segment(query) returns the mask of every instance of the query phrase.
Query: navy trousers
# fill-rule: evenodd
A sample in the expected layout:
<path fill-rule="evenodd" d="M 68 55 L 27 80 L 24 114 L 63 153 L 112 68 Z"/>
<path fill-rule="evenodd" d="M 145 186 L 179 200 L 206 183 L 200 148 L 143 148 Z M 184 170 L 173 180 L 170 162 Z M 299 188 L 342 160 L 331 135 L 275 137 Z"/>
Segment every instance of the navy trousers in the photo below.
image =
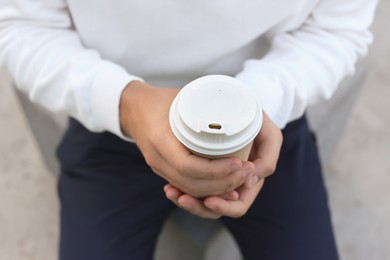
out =
<path fill-rule="evenodd" d="M 175 207 L 165 196 L 163 190 L 166 181 L 153 173 L 147 165 L 136 145 L 124 141 L 109 133 L 91 133 L 75 120 L 71 119 L 69 127 L 58 149 L 58 154 L 61 164 L 61 173 L 59 183 L 59 191 L 61 206 L 60 260 L 141 260 L 152 259 L 157 237 L 166 218 Z M 230 218 L 220 219 L 232 233 L 238 244 L 245 259 L 320 260 L 331 260 L 338 259 L 330 218 L 326 195 L 316 148 L 304 117 L 291 123 L 283 130 L 284 142 L 276 172 L 266 180 L 263 189 L 246 215 L 238 219 Z"/>

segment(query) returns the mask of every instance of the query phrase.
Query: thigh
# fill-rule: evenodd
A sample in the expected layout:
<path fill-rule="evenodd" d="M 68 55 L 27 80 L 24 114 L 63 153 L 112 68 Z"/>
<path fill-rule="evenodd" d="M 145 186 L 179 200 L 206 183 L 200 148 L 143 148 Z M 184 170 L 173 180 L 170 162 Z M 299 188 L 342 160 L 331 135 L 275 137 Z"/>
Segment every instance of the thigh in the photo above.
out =
<path fill-rule="evenodd" d="M 61 162 L 61 174 L 59 184 L 59 192 L 61 204 L 60 260 L 79 260 L 92 259 L 96 260 L 137 259 L 152 259 L 157 236 L 160 231 L 164 221 L 173 206 L 165 197 L 163 190 L 164 180 L 153 173 L 145 163 L 143 157 L 134 144 L 127 143 L 108 133 L 98 134 L 92 134 L 72 119 L 71 125 L 58 150 L 58 154 Z"/>
<path fill-rule="evenodd" d="M 223 220 L 237 241 L 240 247 L 245 259 L 284 259 L 299 260 L 306 259 L 327 260 L 338 259 L 330 218 L 330 213 L 328 208 L 326 192 L 323 181 L 316 148 L 311 134 L 308 128 L 306 120 L 303 118 L 288 125 L 283 132 L 284 142 L 276 172 L 266 180 L 262 190 L 249 211 L 244 217 L 237 219 L 225 218 Z"/>

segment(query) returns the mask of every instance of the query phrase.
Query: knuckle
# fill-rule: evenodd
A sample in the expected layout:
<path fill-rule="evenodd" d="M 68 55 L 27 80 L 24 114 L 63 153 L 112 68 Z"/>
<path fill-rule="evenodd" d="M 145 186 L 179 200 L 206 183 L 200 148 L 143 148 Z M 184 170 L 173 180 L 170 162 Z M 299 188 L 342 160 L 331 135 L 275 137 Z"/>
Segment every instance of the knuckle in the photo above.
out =
<path fill-rule="evenodd" d="M 188 175 L 183 162 L 179 160 L 174 160 L 173 162 L 173 166 L 179 173 L 181 175 L 184 177 L 188 177 L 186 176 Z"/>
<path fill-rule="evenodd" d="M 234 189 L 238 187 L 242 184 L 243 184 L 244 180 L 244 178 L 241 172 L 236 172 L 238 173 L 235 173 L 231 175 L 230 186 L 231 186 L 230 188 Z"/>
<path fill-rule="evenodd" d="M 208 176 L 207 177 L 215 179 L 215 178 L 219 178 L 220 176 L 220 172 L 215 168 L 211 168 L 209 172 L 207 174 Z"/>
<path fill-rule="evenodd" d="M 244 183 L 246 178 L 241 174 L 237 174 L 239 175 L 235 178 L 235 184 L 234 182 L 235 188 L 236 188 L 243 184 Z"/>
<path fill-rule="evenodd" d="M 265 173 L 268 177 L 268 175 L 272 175 L 275 171 L 276 169 L 276 165 L 268 165 L 265 169 Z"/>
<path fill-rule="evenodd" d="M 154 154 L 149 153 L 145 153 L 144 155 L 144 159 L 145 159 L 147 165 L 151 167 L 152 169 L 156 169 L 156 163 L 157 165 L 156 160 L 157 162 L 156 156 L 152 155 Z"/>

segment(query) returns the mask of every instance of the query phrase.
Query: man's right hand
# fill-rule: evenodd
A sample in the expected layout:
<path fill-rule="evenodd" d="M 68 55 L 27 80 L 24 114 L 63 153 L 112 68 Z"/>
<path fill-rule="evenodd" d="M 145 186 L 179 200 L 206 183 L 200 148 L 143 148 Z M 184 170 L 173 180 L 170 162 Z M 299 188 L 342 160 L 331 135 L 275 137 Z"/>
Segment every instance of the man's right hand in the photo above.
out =
<path fill-rule="evenodd" d="M 147 163 L 152 169 L 157 174 L 182 191 L 193 196 L 198 198 L 213 195 L 218 195 L 233 191 L 244 183 L 248 175 L 252 174 L 253 168 L 249 167 L 244 167 L 241 161 L 236 158 L 231 158 L 212 160 L 207 159 L 191 154 L 177 139 L 171 130 L 169 123 L 169 110 L 172 103 L 180 89 L 174 88 L 161 88 L 137 81 L 130 82 L 122 93 L 120 104 L 120 117 L 121 127 L 124 134 L 134 139 L 137 145 L 141 151 Z"/>

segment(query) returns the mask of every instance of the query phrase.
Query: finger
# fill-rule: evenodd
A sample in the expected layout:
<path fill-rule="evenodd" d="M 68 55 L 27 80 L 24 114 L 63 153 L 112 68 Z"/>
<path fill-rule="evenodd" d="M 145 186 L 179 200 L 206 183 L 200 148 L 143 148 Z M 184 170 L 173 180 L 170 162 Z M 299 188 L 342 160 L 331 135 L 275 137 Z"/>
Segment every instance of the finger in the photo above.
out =
<path fill-rule="evenodd" d="M 184 209 L 186 209 L 178 203 L 178 198 L 184 194 L 179 191 L 181 190 L 179 190 L 173 186 L 166 186 L 166 189 L 165 187 L 164 187 L 166 194 L 167 199 L 168 199 L 172 202 L 178 207 Z"/>
<path fill-rule="evenodd" d="M 170 189 L 171 184 L 167 183 L 169 184 L 164 185 L 163 189 L 165 193 L 166 192 L 167 192 L 168 189 Z"/>
<path fill-rule="evenodd" d="M 248 210 L 252 204 L 259 192 L 262 187 L 264 180 L 260 180 L 252 189 L 249 189 L 242 187 L 238 190 L 239 194 L 239 200 L 235 201 L 224 200 L 216 196 L 209 197 L 204 200 L 204 205 L 215 213 L 226 216 L 237 218 L 243 216 Z"/>
<path fill-rule="evenodd" d="M 210 160 L 193 154 L 178 141 L 170 130 L 164 143 L 160 141 L 161 145 L 158 150 L 160 156 L 166 160 L 173 168 L 183 176 L 190 178 L 202 178 L 209 179 L 220 178 L 238 170 L 241 168 L 241 161 L 238 159 L 233 157 L 227 158 Z"/>
<path fill-rule="evenodd" d="M 191 196 L 199 198 L 212 195 L 219 195 L 227 192 L 231 192 L 243 184 L 248 174 L 242 170 L 237 171 L 229 175 L 219 179 L 193 179 L 184 177 L 179 174 L 172 168 L 166 163 L 161 163 L 162 168 L 161 172 L 165 172 L 167 171 L 171 174 L 168 176 L 163 176 L 163 173 L 159 173 L 159 170 L 153 169 L 156 173 L 163 177 L 170 183 L 183 192 L 191 195 Z"/>
<path fill-rule="evenodd" d="M 260 179 L 261 179 L 265 178 L 273 174 L 276 169 L 277 162 L 279 155 L 279 150 L 273 150 L 274 146 L 274 145 L 267 142 L 264 142 L 262 146 L 258 149 L 257 157 L 253 162 L 255 166 L 254 174 Z"/>
<path fill-rule="evenodd" d="M 184 176 L 192 178 L 211 179 L 216 179 L 225 177 L 232 173 L 237 171 L 241 169 L 242 165 L 241 161 L 238 159 L 233 157 L 220 159 L 208 159 L 200 157 L 196 155 L 191 154 L 181 161 L 182 162 L 181 169 L 186 169 L 181 173 L 185 175 Z"/>
<path fill-rule="evenodd" d="M 258 183 L 260 179 L 256 174 L 251 174 L 253 175 L 250 175 L 244 184 L 245 188 L 250 189 Z"/>
<path fill-rule="evenodd" d="M 239 200 L 246 203 L 248 202 L 252 203 L 253 201 L 257 196 L 259 192 L 262 188 L 264 184 L 265 179 L 261 179 L 250 189 L 246 188 L 245 186 L 241 186 L 237 191 L 239 194 L 240 199 Z"/>
<path fill-rule="evenodd" d="M 215 195 L 219 195 L 224 193 L 233 191 L 242 185 L 246 179 L 247 173 L 241 170 L 219 179 L 192 179 L 189 184 L 189 186 L 184 191 L 197 198 Z"/>
<path fill-rule="evenodd" d="M 227 192 L 223 194 L 217 196 L 225 200 L 230 200 L 234 201 L 239 199 L 239 195 L 237 191 L 236 190 L 232 190 L 234 191 Z"/>
<path fill-rule="evenodd" d="M 252 162 L 248 161 L 244 161 L 243 164 L 243 168 L 245 168 L 248 174 L 248 175 L 245 181 L 244 186 L 249 189 L 253 187 L 259 180 L 259 178 L 255 173 L 255 164 Z"/>
<path fill-rule="evenodd" d="M 205 218 L 214 219 L 216 219 L 220 217 L 220 215 L 213 212 L 204 206 L 202 200 L 193 198 L 189 195 L 185 195 L 179 190 L 170 184 L 169 184 L 164 187 L 164 188 L 165 189 L 167 198 L 170 200 L 179 207 L 191 213 L 192 214 Z M 238 198 L 238 194 L 237 192 L 237 196 Z M 180 203 L 179 201 L 180 198 Z"/>
<path fill-rule="evenodd" d="M 201 199 L 196 199 L 192 197 L 189 195 L 185 195 L 172 185 L 171 184 L 167 184 L 164 188 L 165 192 L 166 190 L 167 198 L 170 200 L 179 207 L 195 215 L 205 218 L 215 219 L 220 217 L 220 215 L 213 212 L 206 208 L 203 204 L 203 203 Z M 180 204 L 179 202 L 179 198 L 182 197 L 180 200 Z M 238 198 L 238 194 L 237 192 L 237 196 Z"/>
<path fill-rule="evenodd" d="M 166 193 L 166 197 L 171 200 L 175 200 L 177 201 L 179 197 L 185 194 L 171 184 L 166 184 L 164 187 L 164 192 Z M 234 191 L 227 192 L 217 196 L 219 197 L 226 200 L 238 200 L 239 198 L 239 194 L 237 191 L 233 190 Z"/>
<path fill-rule="evenodd" d="M 177 202 L 177 201 L 181 195 L 182 197 L 183 193 L 180 190 L 173 186 L 169 184 L 165 186 L 164 189 L 166 196 L 169 200 Z"/>
<path fill-rule="evenodd" d="M 216 213 L 211 210 L 204 205 L 202 200 L 194 198 L 188 194 L 184 194 L 179 198 L 178 203 L 181 207 L 189 212 L 194 215 L 199 216 L 203 218 L 213 219 L 217 219 L 221 217 L 221 214 Z"/>
<path fill-rule="evenodd" d="M 266 177 L 270 175 L 275 171 L 281 148 L 283 139 L 281 132 L 270 120 L 264 112 L 264 122 L 260 133 L 256 139 L 254 145 L 255 145 L 254 149 L 255 153 L 252 156 L 253 163 L 255 164 L 255 174 L 261 179 Z"/>

